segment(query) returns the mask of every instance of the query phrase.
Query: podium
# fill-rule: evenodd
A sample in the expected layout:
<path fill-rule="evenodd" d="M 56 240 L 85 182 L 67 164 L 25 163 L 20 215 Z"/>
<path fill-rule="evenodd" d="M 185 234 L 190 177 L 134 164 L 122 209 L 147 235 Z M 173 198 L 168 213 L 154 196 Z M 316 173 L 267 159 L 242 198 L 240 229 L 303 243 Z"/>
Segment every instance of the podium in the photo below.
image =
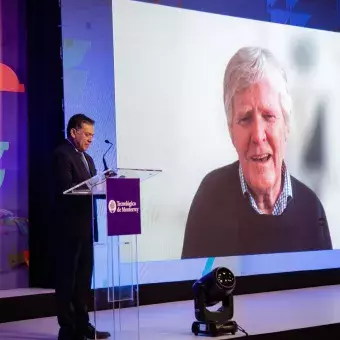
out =
<path fill-rule="evenodd" d="M 98 251 L 99 259 L 94 263 L 93 278 L 94 303 L 93 320 L 96 329 L 110 331 L 112 340 L 140 340 L 139 313 L 139 299 L 138 254 L 137 236 L 141 233 L 141 200 L 140 196 L 141 182 L 159 174 L 162 170 L 132 169 L 124 169 L 120 168 L 103 172 L 65 191 L 63 195 L 82 196 L 88 196 L 92 201 L 92 224 L 94 239 L 94 252 Z M 102 220 L 105 225 L 105 236 L 98 228 Z M 100 275 L 104 279 L 100 285 L 95 277 Z M 111 309 L 99 312 L 103 306 L 109 305 Z"/>

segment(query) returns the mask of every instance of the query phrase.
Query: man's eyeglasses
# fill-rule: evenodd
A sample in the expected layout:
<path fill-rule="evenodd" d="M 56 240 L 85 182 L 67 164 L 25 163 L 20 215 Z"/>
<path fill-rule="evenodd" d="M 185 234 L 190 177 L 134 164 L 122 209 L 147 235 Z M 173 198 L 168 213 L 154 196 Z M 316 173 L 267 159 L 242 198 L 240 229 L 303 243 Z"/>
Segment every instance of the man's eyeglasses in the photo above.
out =
<path fill-rule="evenodd" d="M 76 132 L 83 135 L 87 138 L 92 138 L 92 139 L 94 138 L 94 134 L 87 132 L 85 132 L 79 129 L 77 129 Z"/>

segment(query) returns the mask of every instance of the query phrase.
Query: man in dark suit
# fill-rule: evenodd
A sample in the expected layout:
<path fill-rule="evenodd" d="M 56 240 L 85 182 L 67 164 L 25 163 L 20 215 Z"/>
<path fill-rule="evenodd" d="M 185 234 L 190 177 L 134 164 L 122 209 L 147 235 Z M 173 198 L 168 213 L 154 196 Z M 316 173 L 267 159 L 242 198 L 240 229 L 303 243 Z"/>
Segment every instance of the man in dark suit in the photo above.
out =
<path fill-rule="evenodd" d="M 93 266 L 92 200 L 90 196 L 75 196 L 63 195 L 64 191 L 96 175 L 96 169 L 93 159 L 85 152 L 92 143 L 94 135 L 94 121 L 82 114 L 76 114 L 69 120 L 67 128 L 67 138 L 55 151 L 53 157 L 53 166 L 54 172 L 53 176 L 56 217 L 56 238 L 58 247 L 56 255 L 56 296 L 58 321 L 60 328 L 58 340 L 105 339 L 110 337 L 110 333 L 97 331 L 89 322 L 89 317 L 87 307 L 87 301 L 90 295 Z"/>

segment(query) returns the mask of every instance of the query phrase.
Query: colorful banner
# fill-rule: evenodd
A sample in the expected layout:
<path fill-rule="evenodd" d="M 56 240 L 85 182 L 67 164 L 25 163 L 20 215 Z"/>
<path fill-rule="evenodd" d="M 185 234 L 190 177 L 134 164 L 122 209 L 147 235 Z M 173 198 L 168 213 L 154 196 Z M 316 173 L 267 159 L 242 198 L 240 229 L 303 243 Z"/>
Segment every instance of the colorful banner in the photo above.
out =
<path fill-rule="evenodd" d="M 141 234 L 141 223 L 140 200 L 140 183 L 139 179 L 115 179 L 109 178 L 107 181 L 107 206 L 108 236 L 134 235 Z"/>
<path fill-rule="evenodd" d="M 24 288 L 28 286 L 28 192 L 27 143 L 27 119 L 26 74 L 25 7 L 23 1 L 15 0 L 0 0 L 1 29 L 0 42 L 0 160 L 0 289 Z"/>

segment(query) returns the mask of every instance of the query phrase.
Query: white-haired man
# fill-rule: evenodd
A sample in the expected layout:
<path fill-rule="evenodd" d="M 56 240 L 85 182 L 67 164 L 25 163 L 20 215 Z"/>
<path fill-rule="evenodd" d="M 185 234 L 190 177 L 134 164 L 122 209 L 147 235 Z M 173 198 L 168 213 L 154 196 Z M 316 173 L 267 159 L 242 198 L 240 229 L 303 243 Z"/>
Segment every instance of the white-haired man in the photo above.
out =
<path fill-rule="evenodd" d="M 204 178 L 193 200 L 187 221 L 182 258 L 225 256 L 332 249 L 331 241 L 326 216 L 321 203 L 315 194 L 306 186 L 290 175 L 284 161 L 284 157 L 289 130 L 289 121 L 291 110 L 291 100 L 287 87 L 287 82 L 285 73 L 271 52 L 257 47 L 243 47 L 233 56 L 226 67 L 224 82 L 224 102 L 231 139 L 238 155 L 238 161 L 222 168 L 213 171 Z"/>

